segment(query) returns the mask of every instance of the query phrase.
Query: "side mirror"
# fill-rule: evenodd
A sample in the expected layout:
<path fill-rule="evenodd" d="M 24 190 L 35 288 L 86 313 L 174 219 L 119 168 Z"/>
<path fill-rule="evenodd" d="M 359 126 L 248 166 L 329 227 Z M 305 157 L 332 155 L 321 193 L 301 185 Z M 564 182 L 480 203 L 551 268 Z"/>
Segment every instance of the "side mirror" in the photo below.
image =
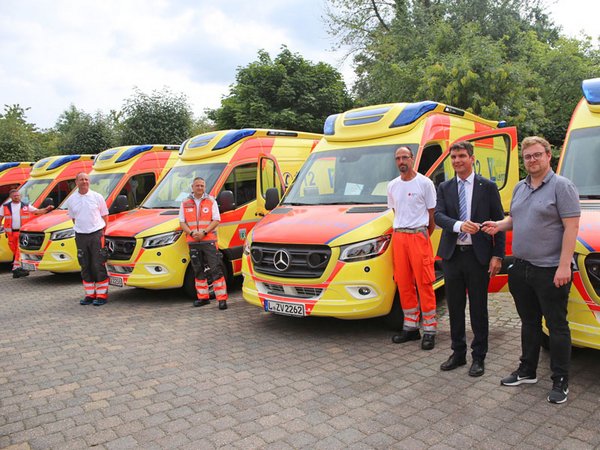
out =
<path fill-rule="evenodd" d="M 129 210 L 129 205 L 128 200 L 126 195 L 118 195 L 109 210 L 109 214 L 114 214 Z"/>
<path fill-rule="evenodd" d="M 219 212 L 222 213 L 230 211 L 234 209 L 234 196 L 232 191 L 226 190 L 222 190 L 218 195 L 216 200 L 219 208 Z"/>
<path fill-rule="evenodd" d="M 278 205 L 280 200 L 279 196 L 279 192 L 277 188 L 268 188 L 265 194 L 265 207 L 268 211 L 272 210 Z"/>
<path fill-rule="evenodd" d="M 54 206 L 54 201 L 52 197 L 48 197 L 42 202 L 41 207 L 41 208 L 45 208 L 51 205 Z"/>

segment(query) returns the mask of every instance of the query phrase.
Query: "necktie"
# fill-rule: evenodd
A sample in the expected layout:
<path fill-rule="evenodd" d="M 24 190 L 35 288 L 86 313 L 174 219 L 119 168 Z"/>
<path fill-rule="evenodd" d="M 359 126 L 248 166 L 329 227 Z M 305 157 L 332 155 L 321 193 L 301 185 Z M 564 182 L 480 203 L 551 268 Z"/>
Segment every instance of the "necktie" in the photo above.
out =
<path fill-rule="evenodd" d="M 458 192 L 459 198 L 459 217 L 460 221 L 464 222 L 464 221 L 468 220 L 467 211 L 467 207 L 465 187 L 465 180 L 459 180 Z M 457 238 L 461 241 L 465 241 L 467 238 L 467 233 L 460 232 Z"/>

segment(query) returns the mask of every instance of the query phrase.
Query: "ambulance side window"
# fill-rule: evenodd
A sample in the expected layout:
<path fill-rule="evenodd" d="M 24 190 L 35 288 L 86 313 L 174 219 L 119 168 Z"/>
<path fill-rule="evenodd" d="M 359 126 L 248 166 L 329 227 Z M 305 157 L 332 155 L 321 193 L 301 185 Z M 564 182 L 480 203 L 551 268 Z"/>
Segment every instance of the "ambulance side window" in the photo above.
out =
<path fill-rule="evenodd" d="M 56 184 L 48 195 L 49 198 L 50 196 L 53 200 L 53 204 L 56 208 L 62 202 L 75 186 L 75 180 L 63 180 Z"/>
<path fill-rule="evenodd" d="M 238 208 L 243 205 L 252 201 L 256 200 L 257 163 L 252 163 L 238 166 L 233 169 L 223 186 L 222 190 L 230 190 L 234 195 L 234 199 L 235 207 Z"/>
<path fill-rule="evenodd" d="M 261 172 L 261 194 L 264 199 L 266 196 L 266 191 L 270 188 L 277 188 L 280 198 L 283 194 L 283 190 L 275 162 L 272 159 L 264 158 L 260 160 L 262 165 Z"/>
<path fill-rule="evenodd" d="M 438 144 L 432 144 L 424 147 L 420 160 L 418 168 L 418 173 L 425 174 L 432 166 L 442 154 L 442 147 Z"/>
<path fill-rule="evenodd" d="M 156 178 L 154 173 L 147 173 L 145 174 L 140 174 L 132 176 L 127 182 L 119 194 L 127 196 L 130 209 L 138 207 L 154 186 L 156 183 Z"/>

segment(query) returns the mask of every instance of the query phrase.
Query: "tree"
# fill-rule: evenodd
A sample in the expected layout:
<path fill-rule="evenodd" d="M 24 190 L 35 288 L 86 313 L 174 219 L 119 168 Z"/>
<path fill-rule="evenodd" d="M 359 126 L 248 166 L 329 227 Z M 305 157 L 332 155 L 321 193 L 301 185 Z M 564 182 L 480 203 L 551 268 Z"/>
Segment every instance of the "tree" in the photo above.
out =
<path fill-rule="evenodd" d="M 155 144 L 180 144 L 191 135 L 193 120 L 193 115 L 186 96 L 182 94 L 174 94 L 166 87 L 161 91 L 154 91 L 149 95 L 135 88 L 132 96 L 125 100 L 122 112 L 124 118 L 121 124 L 121 135 L 120 140 L 122 145 Z"/>
<path fill-rule="evenodd" d="M 544 0 L 504 0 L 500 2 L 489 0 L 329 0 L 328 19 L 331 33 L 338 39 L 338 43 L 349 47 L 356 63 L 357 80 L 354 89 L 357 103 L 363 105 L 377 103 L 422 101 L 428 99 L 450 104 L 491 119 L 505 119 L 509 124 L 518 126 L 522 134 L 543 134 L 556 146 L 564 137 L 569 116 L 581 95 L 579 88 L 582 79 L 597 72 L 598 54 L 589 40 L 580 41 L 561 37 L 560 30 L 544 12 Z"/>
<path fill-rule="evenodd" d="M 113 147 L 116 143 L 115 124 L 113 119 L 109 116 L 105 116 L 99 112 L 93 116 L 71 105 L 69 109 L 65 110 L 59 117 L 54 129 L 57 135 L 56 144 L 58 153 L 63 154 L 96 154 L 108 148 Z"/>
<path fill-rule="evenodd" d="M 24 108 L 17 104 L 12 105 L 4 105 L 4 113 L 0 115 L 0 151 L 1 157 L 3 162 L 18 161 L 29 161 L 34 160 L 36 153 L 36 148 L 37 138 L 35 126 L 26 120 L 26 111 L 30 108 Z"/>
<path fill-rule="evenodd" d="M 318 132 L 322 132 L 324 120 L 331 114 L 349 109 L 352 105 L 352 101 L 346 89 L 340 73 L 328 64 L 321 62 L 315 64 L 292 52 L 285 45 L 278 56 L 273 61 L 267 51 L 259 50 L 258 60 L 242 68 L 238 68 L 235 84 L 231 86 L 229 95 L 222 100 L 221 107 L 209 112 L 209 118 L 215 121 L 218 129 L 253 127 L 272 128 Z"/>

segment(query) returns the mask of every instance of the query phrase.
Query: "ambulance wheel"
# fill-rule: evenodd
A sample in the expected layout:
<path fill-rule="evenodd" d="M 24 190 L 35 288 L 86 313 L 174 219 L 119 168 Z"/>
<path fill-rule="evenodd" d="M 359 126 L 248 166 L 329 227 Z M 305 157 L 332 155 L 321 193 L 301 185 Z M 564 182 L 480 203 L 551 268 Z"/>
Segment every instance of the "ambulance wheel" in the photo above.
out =
<path fill-rule="evenodd" d="M 542 332 L 541 345 L 545 350 L 550 350 L 550 345 L 549 336 Z"/>
<path fill-rule="evenodd" d="M 391 329 L 397 331 L 401 331 L 403 327 L 404 317 L 400 302 L 399 294 L 396 292 L 390 312 L 383 318 L 386 326 Z"/>

